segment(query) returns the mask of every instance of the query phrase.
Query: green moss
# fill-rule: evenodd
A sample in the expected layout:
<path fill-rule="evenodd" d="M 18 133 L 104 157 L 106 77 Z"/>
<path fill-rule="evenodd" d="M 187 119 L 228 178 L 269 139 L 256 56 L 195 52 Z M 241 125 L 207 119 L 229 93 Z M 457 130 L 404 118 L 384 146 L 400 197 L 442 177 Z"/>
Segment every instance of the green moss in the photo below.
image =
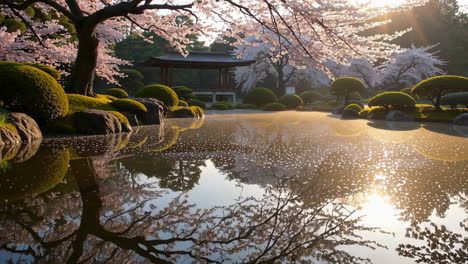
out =
<path fill-rule="evenodd" d="M 59 71 L 52 67 L 47 65 L 36 63 L 22 63 L 25 65 L 31 66 L 39 69 L 45 72 L 55 79 L 58 80 L 62 79 L 61 78 L 61 75 Z"/>
<path fill-rule="evenodd" d="M 193 92 L 193 90 L 185 86 L 176 86 L 171 88 L 175 91 L 179 98 L 184 99 L 186 100 L 194 97 Z"/>
<path fill-rule="evenodd" d="M 313 91 L 305 91 L 307 92 L 303 92 L 300 96 L 302 98 L 303 102 L 308 104 L 313 103 L 322 98 L 322 95 L 320 93 Z"/>
<path fill-rule="evenodd" d="M 21 21 L 12 18 L 8 18 L 4 20 L 3 25 L 4 26 L 7 28 L 7 32 L 14 33 L 12 32 L 17 32 L 18 30 L 22 33 L 25 33 L 27 29 L 26 24 Z"/>
<path fill-rule="evenodd" d="M 197 114 L 194 109 L 190 107 L 174 106 L 175 107 L 171 107 L 169 112 L 167 116 L 169 118 L 178 118 L 182 116 L 186 117 L 187 110 L 190 113 L 188 114 L 192 116 L 190 117 L 197 117 Z"/>
<path fill-rule="evenodd" d="M 120 99 L 110 103 L 113 107 L 120 111 L 133 112 L 133 113 L 140 112 L 147 112 L 147 110 L 146 106 L 141 103 L 131 99 Z"/>
<path fill-rule="evenodd" d="M 7 120 L 8 116 L 8 114 L 9 112 L 1 108 L 0 109 L 0 124 L 5 124 Z"/>
<path fill-rule="evenodd" d="M 96 94 L 97 98 L 111 101 L 115 101 L 119 99 L 118 98 L 110 95 L 98 94 Z"/>
<path fill-rule="evenodd" d="M 127 92 L 125 90 L 118 88 L 112 88 L 105 91 L 105 94 L 108 95 L 118 98 L 125 98 L 129 96 Z"/>
<path fill-rule="evenodd" d="M 288 94 L 290 95 L 285 95 L 279 98 L 278 101 L 280 103 L 284 105 L 289 109 L 295 109 L 299 106 L 303 105 L 303 100 L 298 95 Z"/>
<path fill-rule="evenodd" d="M 33 6 L 28 6 L 24 11 L 26 14 L 27 15 L 32 18 L 34 18 L 35 14 L 35 12 L 33 8 L 31 7 Z"/>
<path fill-rule="evenodd" d="M 182 100 L 179 100 L 178 106 L 181 106 L 188 107 L 189 105 L 186 101 Z"/>
<path fill-rule="evenodd" d="M 177 106 L 179 100 L 177 95 L 172 89 L 167 86 L 154 84 L 155 85 L 149 85 L 142 88 L 135 94 L 136 97 L 149 98 L 147 97 L 154 98 L 160 100 L 169 107 Z"/>
<path fill-rule="evenodd" d="M 264 111 L 282 111 L 286 110 L 286 106 L 280 103 L 268 103 L 270 104 L 266 104 L 262 109 Z"/>
<path fill-rule="evenodd" d="M 112 101 L 108 99 L 102 98 L 89 97 L 87 96 L 76 94 L 67 94 L 69 105 L 69 110 L 68 114 L 72 114 L 81 111 L 89 109 L 95 109 L 109 111 L 117 111 L 117 109 L 115 108 L 110 104 Z"/>
<path fill-rule="evenodd" d="M 187 102 L 189 105 L 190 106 L 197 106 L 202 108 L 206 108 L 206 106 L 204 102 L 200 100 L 196 99 L 191 99 Z"/>
<path fill-rule="evenodd" d="M 48 74 L 43 71 L 33 67 L 25 65 L 14 65 L 8 64 L 0 64 L 0 100 L 3 107 L 8 110 L 22 112 L 30 116 L 40 124 L 44 124 L 65 116 L 68 111 L 68 100 L 62 86 L 53 78 Z"/>
<path fill-rule="evenodd" d="M 2 24 L 5 20 L 5 15 L 1 14 L 0 14 L 0 24 Z"/>
<path fill-rule="evenodd" d="M 259 87 L 255 88 L 254 88 L 247 93 L 244 97 L 243 103 L 246 104 L 251 104 L 259 106 L 261 106 L 265 105 L 269 103 L 275 102 L 277 101 L 277 97 L 270 89 Z"/>

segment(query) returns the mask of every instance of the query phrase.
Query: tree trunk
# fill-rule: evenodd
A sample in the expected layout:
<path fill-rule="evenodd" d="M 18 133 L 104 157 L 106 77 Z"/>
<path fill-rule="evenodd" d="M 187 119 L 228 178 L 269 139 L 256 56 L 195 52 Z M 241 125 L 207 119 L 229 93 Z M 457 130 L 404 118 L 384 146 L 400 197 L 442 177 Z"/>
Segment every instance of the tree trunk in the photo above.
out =
<path fill-rule="evenodd" d="M 346 94 L 344 98 L 344 106 L 346 107 L 349 103 L 349 96 L 351 95 L 347 94 Z"/>
<path fill-rule="evenodd" d="M 283 73 L 280 71 L 279 70 L 278 75 L 276 89 L 279 96 L 285 95 L 286 93 L 286 84 L 283 77 L 284 77 Z"/>
<path fill-rule="evenodd" d="M 98 49 L 99 41 L 95 30 L 95 26 L 88 26 L 84 25 L 77 29 L 78 37 L 78 53 L 72 71 L 70 82 L 68 85 L 70 92 L 90 96 L 94 96 L 93 85 L 97 63 Z"/>
<path fill-rule="evenodd" d="M 442 110 L 440 106 L 441 96 L 441 94 L 438 94 L 436 97 L 435 104 L 434 102 L 435 109 L 436 111 L 440 111 Z"/>

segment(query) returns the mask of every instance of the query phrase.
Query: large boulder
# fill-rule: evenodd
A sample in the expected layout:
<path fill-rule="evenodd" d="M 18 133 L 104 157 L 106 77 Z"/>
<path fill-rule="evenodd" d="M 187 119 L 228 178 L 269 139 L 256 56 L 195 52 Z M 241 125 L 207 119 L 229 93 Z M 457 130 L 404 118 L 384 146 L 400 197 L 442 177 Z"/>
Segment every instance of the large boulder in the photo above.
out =
<path fill-rule="evenodd" d="M 7 122 L 12 124 L 16 129 L 20 137 L 23 142 L 30 143 L 34 141 L 42 138 L 42 134 L 40 129 L 35 120 L 23 113 L 13 112 L 15 113 L 9 113 L 8 117 Z"/>
<path fill-rule="evenodd" d="M 128 120 L 130 125 L 133 127 L 137 127 L 141 124 L 140 123 L 136 114 L 129 112 L 121 112 Z"/>
<path fill-rule="evenodd" d="M 168 109 L 165 104 L 161 101 L 157 99 L 153 98 L 134 98 L 133 100 L 137 101 L 141 103 L 147 108 L 147 112 L 143 112 L 137 113 L 137 116 L 144 126 L 145 125 L 162 124 L 164 119 L 167 115 Z"/>
<path fill-rule="evenodd" d="M 463 113 L 465 114 L 462 114 L 458 116 L 453 120 L 453 124 L 455 125 L 462 126 L 468 126 L 468 113 Z"/>
<path fill-rule="evenodd" d="M 77 132 L 84 134 L 96 135 L 103 134 L 114 134 L 122 132 L 121 124 L 119 120 L 116 116 L 111 113 L 101 110 L 92 109 L 88 109 L 83 111 L 75 113 L 73 116 L 73 122 Z"/>
<path fill-rule="evenodd" d="M 394 121 L 407 122 L 414 121 L 414 119 L 410 116 L 403 112 L 396 110 L 391 110 L 386 116 L 386 121 Z"/>
<path fill-rule="evenodd" d="M 12 128 L 2 125 L 0 125 L 0 145 L 10 145 L 17 144 L 21 142 L 21 138 L 17 132 Z"/>

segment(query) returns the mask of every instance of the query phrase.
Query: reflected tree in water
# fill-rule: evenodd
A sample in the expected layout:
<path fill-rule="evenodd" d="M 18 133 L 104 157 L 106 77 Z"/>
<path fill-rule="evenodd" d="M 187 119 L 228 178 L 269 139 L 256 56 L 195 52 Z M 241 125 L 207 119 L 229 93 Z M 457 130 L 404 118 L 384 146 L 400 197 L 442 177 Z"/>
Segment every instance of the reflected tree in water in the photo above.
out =
<path fill-rule="evenodd" d="M 277 261 L 295 262 L 319 259 L 332 263 L 362 263 L 368 260 L 354 257 L 338 247 L 342 245 L 359 245 L 378 248 L 376 243 L 362 239 L 356 233 L 360 231 L 375 231 L 375 229 L 362 226 L 359 218 L 353 216 L 353 211 L 343 204 L 332 201 L 318 200 L 314 206 L 304 206 L 299 196 L 290 192 L 283 185 L 271 189 L 262 197 L 241 199 L 229 206 L 200 209 L 189 203 L 184 194 L 163 205 L 156 203 L 162 191 L 155 191 L 151 184 L 132 185 L 129 179 L 112 176 L 108 163 L 103 160 L 88 158 L 72 161 L 70 170 L 77 183 L 78 192 L 43 194 L 37 197 L 2 205 L 0 215 L 4 221 L 0 235 L 0 248 L 16 256 L 21 255 L 26 262 L 49 263 L 65 262 L 70 263 L 86 262 L 111 263 L 124 259 L 140 263 L 178 263 L 185 260 L 200 262 L 216 262 L 271 263 Z"/>

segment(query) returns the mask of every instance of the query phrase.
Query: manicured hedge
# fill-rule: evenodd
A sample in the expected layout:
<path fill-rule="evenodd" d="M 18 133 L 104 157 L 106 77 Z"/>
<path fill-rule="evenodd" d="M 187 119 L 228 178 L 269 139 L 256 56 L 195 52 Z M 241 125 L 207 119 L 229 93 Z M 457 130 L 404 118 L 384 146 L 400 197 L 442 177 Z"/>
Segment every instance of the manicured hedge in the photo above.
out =
<path fill-rule="evenodd" d="M 58 82 L 47 73 L 32 66 L 22 65 L 0 64 L 0 103 L 6 110 L 22 112 L 27 114 L 33 118 L 41 125 L 65 116 L 68 111 L 68 101 L 63 88 Z"/>
<path fill-rule="evenodd" d="M 278 102 L 284 105 L 289 109 L 295 109 L 299 106 L 303 105 L 303 100 L 297 95 L 290 94 L 288 95 L 283 95 L 283 96 L 279 98 Z"/>
<path fill-rule="evenodd" d="M 259 87 L 255 88 L 254 88 L 247 93 L 244 97 L 243 103 L 246 104 L 251 104 L 259 106 L 265 105 L 269 103 L 276 102 L 277 100 L 277 96 L 270 89 Z"/>
<path fill-rule="evenodd" d="M 307 92 L 303 92 L 300 96 L 304 103 L 314 103 L 314 102 L 319 100 L 323 97 L 322 96 L 320 93 L 313 91 L 305 91 Z"/>
<path fill-rule="evenodd" d="M 125 98 L 129 96 L 127 92 L 125 90 L 118 88 L 112 88 L 105 91 L 106 96 L 107 95 L 110 95 L 115 97 L 118 98 Z"/>
<path fill-rule="evenodd" d="M 413 97 L 412 97 L 405 93 L 401 92 L 386 92 L 377 95 L 371 98 L 368 103 L 369 107 L 378 106 L 382 106 L 388 108 L 392 107 L 393 108 L 403 108 L 414 107 L 416 103 Z"/>
<path fill-rule="evenodd" d="M 270 103 L 266 105 L 261 109 L 264 111 L 282 111 L 286 110 L 286 106 L 280 103 Z"/>
<path fill-rule="evenodd" d="M 348 104 L 351 96 L 355 93 L 362 94 L 364 93 L 366 89 L 365 85 L 360 79 L 352 77 L 341 77 L 332 82 L 331 86 L 330 87 L 330 92 L 332 95 L 339 96 L 344 96 L 345 100 L 345 104 Z"/>
<path fill-rule="evenodd" d="M 178 106 L 179 99 L 177 95 L 172 89 L 167 86 L 163 85 L 153 84 L 154 85 L 149 85 L 142 88 L 135 94 L 136 97 L 140 97 L 147 98 L 149 97 L 158 99 L 165 103 L 168 107 Z"/>
<path fill-rule="evenodd" d="M 468 92 L 463 92 L 459 93 L 451 93 L 442 97 L 441 100 L 441 105 L 448 105 L 452 108 L 457 108 L 457 105 L 461 105 L 468 108 Z"/>
<path fill-rule="evenodd" d="M 198 99 L 192 99 L 186 102 L 191 106 L 197 106 L 202 108 L 206 108 L 206 106 L 204 102 Z"/>
<path fill-rule="evenodd" d="M 217 102 L 215 103 L 210 107 L 216 110 L 229 110 L 234 109 L 234 107 L 231 103 L 223 102 Z"/>
<path fill-rule="evenodd" d="M 147 112 L 147 108 L 141 103 L 137 101 L 130 99 L 120 99 L 110 103 L 111 105 L 120 111 L 129 112 L 134 112 L 132 113 L 139 112 Z"/>
<path fill-rule="evenodd" d="M 257 109 L 258 107 L 256 105 L 250 104 L 238 104 L 234 107 L 237 109 Z"/>
<path fill-rule="evenodd" d="M 57 80 L 59 80 L 61 79 L 61 75 L 59 71 L 52 67 L 47 65 L 36 63 L 22 63 L 25 65 L 31 66 L 39 69 L 47 73 L 52 77 Z"/>
<path fill-rule="evenodd" d="M 185 86 L 176 86 L 171 88 L 175 91 L 179 98 L 180 99 L 188 100 L 188 99 L 196 97 L 193 94 L 193 90 Z"/>

